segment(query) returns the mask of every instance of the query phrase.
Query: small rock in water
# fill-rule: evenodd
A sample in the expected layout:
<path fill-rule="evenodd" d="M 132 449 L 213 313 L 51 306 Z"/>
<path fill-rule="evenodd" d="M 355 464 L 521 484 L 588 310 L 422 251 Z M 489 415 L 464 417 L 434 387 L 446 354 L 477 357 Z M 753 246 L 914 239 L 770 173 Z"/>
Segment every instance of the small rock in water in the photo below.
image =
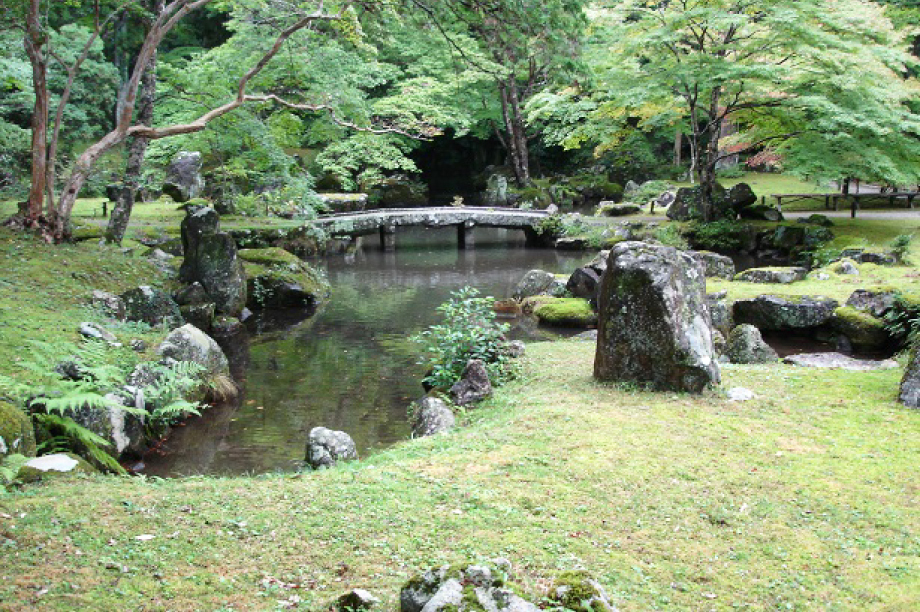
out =
<path fill-rule="evenodd" d="M 732 401 L 748 401 L 754 399 L 755 395 L 751 390 L 743 387 L 734 387 L 729 389 L 727 393 L 728 399 Z"/>

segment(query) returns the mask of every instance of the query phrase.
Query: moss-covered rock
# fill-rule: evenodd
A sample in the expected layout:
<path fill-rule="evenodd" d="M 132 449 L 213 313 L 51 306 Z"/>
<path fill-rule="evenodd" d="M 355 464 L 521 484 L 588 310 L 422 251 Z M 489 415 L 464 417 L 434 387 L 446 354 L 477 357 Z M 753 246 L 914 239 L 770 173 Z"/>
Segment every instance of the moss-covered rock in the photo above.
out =
<path fill-rule="evenodd" d="M 18 472 L 16 479 L 24 483 L 31 483 L 60 478 L 70 478 L 81 475 L 97 474 L 99 472 L 82 458 L 72 453 L 59 453 L 35 458 L 25 463 Z"/>
<path fill-rule="evenodd" d="M 179 306 L 167 292 L 148 286 L 141 286 L 123 293 L 121 297 L 125 305 L 127 320 L 132 321 L 137 321 L 146 323 L 152 326 L 163 324 L 173 327 L 182 324 L 182 318 Z"/>
<path fill-rule="evenodd" d="M 550 326 L 587 328 L 597 324 L 597 315 L 586 298 L 557 298 L 546 302 L 537 307 L 533 312 L 541 324 Z"/>
<path fill-rule="evenodd" d="M 245 262 L 259 264 L 263 266 L 286 266 L 299 264 L 301 261 L 297 256 L 281 248 L 275 247 L 251 249 L 239 249 L 238 256 Z"/>
<path fill-rule="evenodd" d="M 883 321 L 868 312 L 849 306 L 844 306 L 835 310 L 830 322 L 833 329 L 848 338 L 854 347 L 862 349 L 882 349 L 892 340 Z"/>
<path fill-rule="evenodd" d="M 734 328 L 728 336 L 726 354 L 732 363 L 741 364 L 752 364 L 775 363 L 778 358 L 777 353 L 763 341 L 760 331 L 754 326 L 747 324 L 743 324 Z"/>
<path fill-rule="evenodd" d="M 244 264 L 247 280 L 248 307 L 254 310 L 266 308 L 293 308 L 314 306 L 327 298 L 330 292 L 328 281 L 316 268 L 292 255 L 293 259 L 287 263 L 268 266 L 248 262 Z M 260 249 L 257 251 L 280 251 L 280 249 Z"/>
<path fill-rule="evenodd" d="M 524 299 L 521 303 L 521 313 L 527 315 L 532 315 L 539 306 L 553 301 L 557 298 L 547 295 L 535 295 Z"/>
<path fill-rule="evenodd" d="M 32 421 L 24 411 L 7 402 L 0 401 L 0 458 L 12 454 L 19 454 L 27 456 L 35 456 L 36 442 Z"/>
<path fill-rule="evenodd" d="M 743 271 L 734 276 L 734 280 L 746 282 L 768 284 L 789 284 L 806 279 L 808 271 L 804 268 L 796 267 L 763 267 L 759 268 L 751 268 Z"/>
<path fill-rule="evenodd" d="M 616 609 L 610 604 L 608 595 L 600 584 L 587 571 L 571 571 L 561 573 L 554 581 L 549 593 L 549 599 L 563 609 L 573 612 L 612 612 Z"/>
<path fill-rule="evenodd" d="M 619 217 L 633 215 L 640 213 L 642 211 L 641 207 L 635 204 L 626 203 L 618 204 L 610 202 L 601 202 L 596 211 L 594 216 L 603 217 Z"/>
<path fill-rule="evenodd" d="M 821 296 L 790 296 L 762 295 L 752 299 L 739 300 L 733 303 L 733 318 L 737 324 L 748 323 L 762 330 L 775 330 L 779 331 L 812 328 L 826 324 L 839 305 L 836 300 Z"/>

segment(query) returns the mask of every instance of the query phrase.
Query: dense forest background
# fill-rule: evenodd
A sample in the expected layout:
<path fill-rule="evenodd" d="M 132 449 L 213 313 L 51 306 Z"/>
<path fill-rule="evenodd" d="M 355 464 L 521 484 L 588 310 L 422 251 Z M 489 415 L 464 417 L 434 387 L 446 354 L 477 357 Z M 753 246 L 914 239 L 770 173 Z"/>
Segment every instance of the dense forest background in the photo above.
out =
<path fill-rule="evenodd" d="M 920 3 L 915 1 L 719 0 L 588 2 L 577 0 L 393 0 L 386 2 L 309 2 L 297 0 L 5 0 L 0 13 L 0 198 L 23 200 L 22 214 L 33 220 L 46 217 L 62 236 L 75 197 L 104 196 L 107 185 L 122 184 L 132 202 L 137 192 L 156 191 L 168 162 L 180 151 L 201 151 L 210 199 L 243 213 L 259 194 L 310 204 L 315 191 L 363 191 L 380 201 L 410 204 L 444 203 L 459 197 L 472 204 L 494 176 L 503 176 L 522 204 L 545 205 L 546 177 L 584 175 L 614 184 L 658 178 L 698 180 L 704 190 L 739 162 L 755 169 L 792 171 L 816 180 L 860 179 L 898 186 L 920 183 L 920 129 L 916 64 Z"/>

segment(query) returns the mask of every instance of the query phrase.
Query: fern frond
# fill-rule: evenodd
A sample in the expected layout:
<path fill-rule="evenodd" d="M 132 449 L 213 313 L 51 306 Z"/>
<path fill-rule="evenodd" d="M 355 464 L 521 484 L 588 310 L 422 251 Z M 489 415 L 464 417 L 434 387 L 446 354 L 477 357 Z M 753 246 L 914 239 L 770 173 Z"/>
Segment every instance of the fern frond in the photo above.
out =
<path fill-rule="evenodd" d="M 111 443 L 67 417 L 39 413 L 33 415 L 33 419 L 50 429 L 60 431 L 62 436 L 70 441 L 69 447 L 81 447 L 87 456 L 105 468 L 117 474 L 126 474 L 125 469 L 110 455 L 104 451 L 102 447 L 110 447 Z"/>
<path fill-rule="evenodd" d="M 42 405 L 48 413 L 56 412 L 62 415 L 68 412 L 76 411 L 85 408 L 94 409 L 107 409 L 111 407 L 121 407 L 118 403 L 99 394 L 99 393 L 91 391 L 79 391 L 58 397 L 39 397 L 31 401 L 30 405 Z"/>

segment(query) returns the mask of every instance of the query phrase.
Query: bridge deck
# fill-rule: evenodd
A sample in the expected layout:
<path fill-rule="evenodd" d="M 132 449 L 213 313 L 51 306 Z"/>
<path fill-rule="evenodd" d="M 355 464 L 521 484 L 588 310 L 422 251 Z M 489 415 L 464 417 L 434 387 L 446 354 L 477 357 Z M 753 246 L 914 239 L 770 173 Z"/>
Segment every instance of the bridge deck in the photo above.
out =
<path fill-rule="evenodd" d="M 348 235 L 355 236 L 373 233 L 381 229 L 392 229 L 403 226 L 441 227 L 458 226 L 472 227 L 476 226 L 518 229 L 533 228 L 549 215 L 544 211 L 532 211 L 510 208 L 457 207 L 434 207 L 430 208 L 395 209 L 383 209 L 325 215 L 308 223 L 329 233 L 337 236 Z"/>

